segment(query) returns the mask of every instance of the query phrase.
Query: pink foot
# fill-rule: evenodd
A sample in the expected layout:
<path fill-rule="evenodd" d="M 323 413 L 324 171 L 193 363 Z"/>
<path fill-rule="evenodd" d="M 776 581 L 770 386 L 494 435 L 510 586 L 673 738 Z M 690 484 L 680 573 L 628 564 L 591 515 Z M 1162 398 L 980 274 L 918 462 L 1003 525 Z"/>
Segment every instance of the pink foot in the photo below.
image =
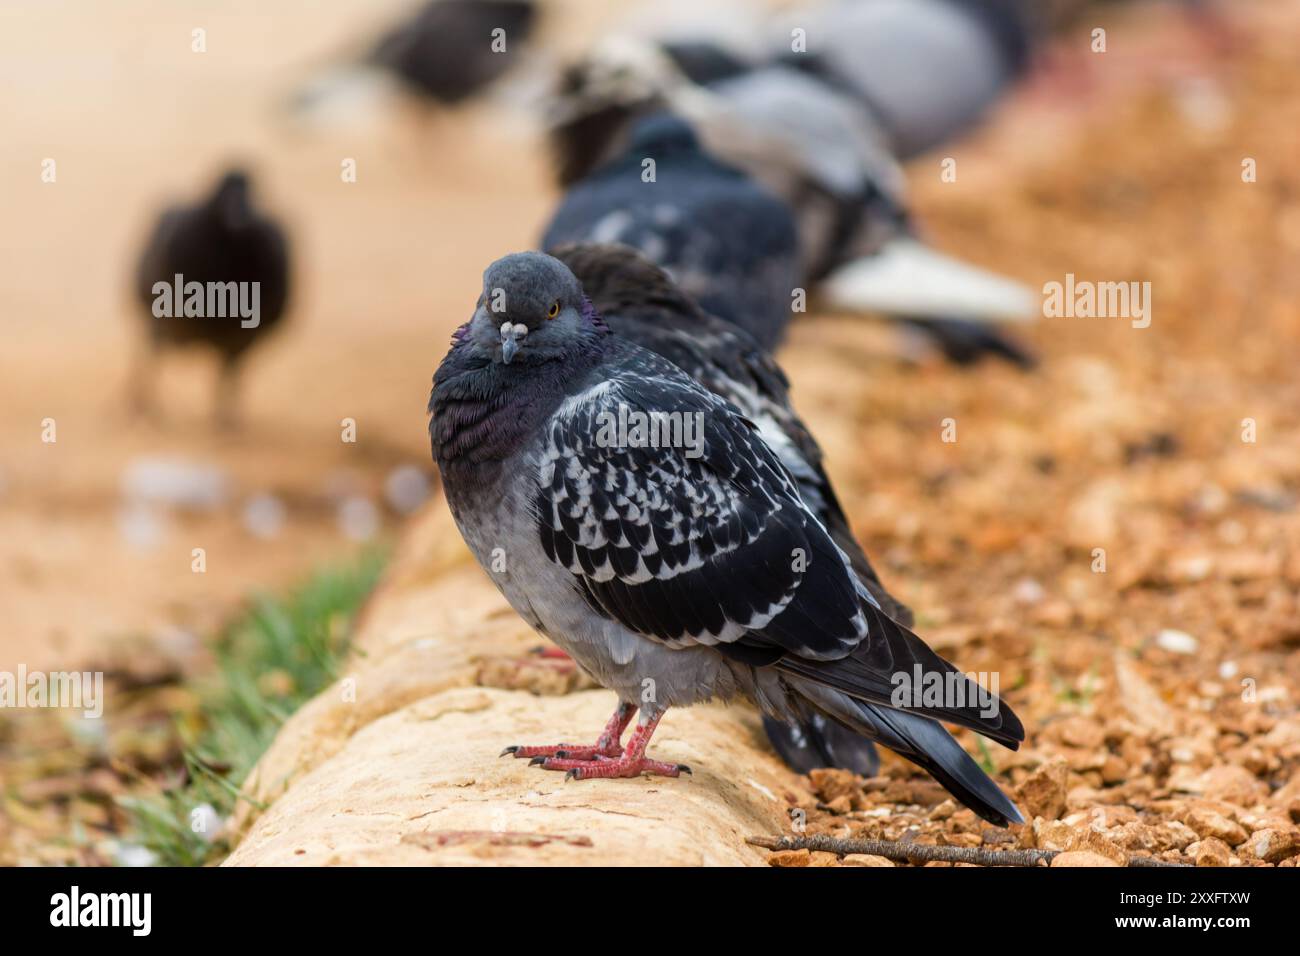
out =
<path fill-rule="evenodd" d="M 566 779 L 622 778 L 630 778 L 645 774 L 677 777 L 683 772 L 691 774 L 690 767 L 684 764 L 673 764 L 651 759 L 644 756 L 637 758 L 625 755 L 616 758 L 598 757 L 594 760 L 568 759 L 553 757 L 539 757 L 532 761 L 546 770 L 566 770 Z"/>
<path fill-rule="evenodd" d="M 644 752 L 662 715 L 657 715 L 636 727 L 625 749 L 618 743 L 635 709 L 621 703 L 595 746 L 558 745 L 554 747 L 518 746 L 506 748 L 504 752 L 519 757 L 531 757 L 530 763 L 547 770 L 564 771 L 567 779 L 632 778 L 644 773 L 672 777 L 691 772 L 687 765 L 666 763 L 648 758 Z"/>
<path fill-rule="evenodd" d="M 566 758 L 589 761 L 594 760 L 598 757 L 616 758 L 622 756 L 622 748 L 620 744 L 606 745 L 587 745 L 560 744 L 551 746 L 512 745 L 502 751 L 501 756 L 509 754 L 517 758 L 533 758 L 533 762 L 537 762 L 544 758 Z"/>
<path fill-rule="evenodd" d="M 533 762 L 539 762 L 541 758 L 553 758 L 584 760 L 590 761 L 598 757 L 617 758 L 623 754 L 623 748 L 620 742 L 623 733 L 636 710 L 630 705 L 620 703 L 595 745 L 560 744 L 551 746 L 523 746 L 517 745 L 506 747 L 500 755 L 512 754 L 515 758 L 533 758 Z"/>

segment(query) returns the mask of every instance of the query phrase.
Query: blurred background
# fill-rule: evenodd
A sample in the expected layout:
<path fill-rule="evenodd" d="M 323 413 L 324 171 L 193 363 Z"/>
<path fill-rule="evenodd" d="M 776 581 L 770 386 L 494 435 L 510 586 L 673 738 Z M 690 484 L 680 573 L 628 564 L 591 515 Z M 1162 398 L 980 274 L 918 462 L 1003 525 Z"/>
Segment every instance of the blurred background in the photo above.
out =
<path fill-rule="evenodd" d="M 356 611 L 408 513 L 439 505 L 425 429 L 429 380 L 454 328 L 470 315 L 485 265 L 504 253 L 532 247 L 558 199 L 540 119 L 557 67 L 629 17 L 653 27 L 710 6 L 549 0 L 516 68 L 476 96 L 446 109 L 408 93 L 347 103 L 321 117 L 288 108 L 313 78 L 350 61 L 419 5 L 405 0 L 318 0 L 98 3 L 11 0 L 0 7 L 0 311 L 5 330 L 0 352 L 0 669 L 106 669 L 123 705 L 103 728 L 55 715 L 0 711 L 0 862 L 157 862 L 157 819 L 130 802 L 199 776 L 191 750 L 230 698 L 203 685 L 230 660 L 219 641 L 319 612 L 328 642 L 332 616 Z M 1013 331 L 1041 360 L 1031 372 L 993 361 L 958 369 L 896 327 L 802 316 L 781 356 L 863 543 L 940 652 L 971 641 L 963 667 L 1016 659 L 1054 695 L 1085 695 L 1101 647 L 1152 647 L 1152 671 L 1209 699 L 1246 666 L 1274 691 L 1274 704 L 1295 709 L 1300 573 L 1300 388 L 1295 375 L 1300 326 L 1300 69 L 1294 56 L 1300 13 L 1296 0 L 1242 0 L 1208 28 L 1177 2 L 1083 4 L 1042 40 L 1032 68 L 965 137 L 907 159 L 911 206 L 936 246 L 1037 289 L 1066 276 L 1153 283 L 1154 320 L 1146 330 L 1119 319 L 1046 318 Z M 141 416 L 128 399 L 145 327 L 133 288 L 135 264 L 162 208 L 200 199 L 234 162 L 251 171 L 256 205 L 280 220 L 292 243 L 292 292 L 286 320 L 246 362 L 238 428 L 213 422 L 213 356 L 175 352 L 158 365 L 156 413 Z M 294 702 L 314 689 L 291 649 L 264 650 L 257 694 Z M 939 422 L 952 415 L 962 431 L 956 445 L 938 442 Z M 1088 571 L 1095 547 L 1111 555 L 1105 579 Z M 1092 26 L 1108 28 L 1107 53 L 1089 51 Z M 1258 182 L 1242 182 L 1242 159 L 1257 161 Z M 1258 443 L 1241 441 L 1243 419 L 1258 423 Z M 940 178 L 944 158 L 957 158 L 957 180 Z M 1269 773 L 1295 766 L 1265 755 Z"/>

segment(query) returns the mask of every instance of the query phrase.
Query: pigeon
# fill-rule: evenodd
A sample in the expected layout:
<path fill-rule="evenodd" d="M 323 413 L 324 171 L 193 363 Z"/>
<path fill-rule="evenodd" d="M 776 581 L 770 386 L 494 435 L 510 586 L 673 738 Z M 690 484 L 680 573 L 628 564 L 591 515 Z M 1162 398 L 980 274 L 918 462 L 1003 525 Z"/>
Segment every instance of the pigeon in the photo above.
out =
<path fill-rule="evenodd" d="M 797 231 L 789 209 L 742 172 L 719 162 L 702 150 L 690 125 L 679 117 L 665 113 L 641 119 L 625 152 L 571 187 L 541 237 L 544 249 L 575 242 L 621 243 L 638 249 L 659 265 L 706 311 L 746 329 L 767 351 L 775 348 L 789 322 L 794 291 L 799 284 Z"/>
<path fill-rule="evenodd" d="M 148 325 L 147 356 L 153 359 L 162 348 L 202 344 L 216 351 L 221 362 L 216 407 L 217 421 L 224 425 L 234 424 L 238 373 L 248 350 L 281 323 L 290 292 L 290 247 L 284 230 L 274 219 L 256 209 L 250 198 L 250 174 L 238 168 L 225 172 L 211 193 L 197 204 L 169 208 L 161 216 L 146 243 L 136 273 L 136 292 Z M 133 403 L 143 411 L 151 406 L 151 368 L 140 367 L 132 374 Z"/>
<path fill-rule="evenodd" d="M 387 68 L 420 95 L 444 105 L 456 105 L 503 76 L 514 65 L 535 24 L 537 11 L 534 0 L 431 0 L 412 19 L 388 32 L 371 52 L 370 63 Z M 498 51 L 492 48 L 493 31 L 503 31 L 504 47 Z"/>
<path fill-rule="evenodd" d="M 786 723 L 813 711 L 879 742 L 925 769 L 965 805 L 996 826 L 1023 821 L 1019 811 L 939 722 L 960 724 L 1013 749 L 1024 739 L 1023 726 L 1009 707 L 937 655 L 913 632 L 889 617 L 799 494 L 798 484 L 750 420 L 666 359 L 612 332 L 565 264 L 541 252 L 510 255 L 488 266 L 474 315 L 454 333 L 452 347 L 435 372 L 429 404 L 431 451 L 441 473 L 449 509 L 472 552 L 522 619 L 559 645 L 619 702 L 594 745 L 512 746 L 503 751 L 576 779 L 679 775 L 690 768 L 647 755 L 648 745 L 666 709 L 712 700 L 746 699 Z"/>
<path fill-rule="evenodd" d="M 912 611 L 887 592 L 854 535 L 823 466 L 823 452 L 790 403 L 788 379 L 769 353 L 742 328 L 705 312 L 675 285 L 666 273 L 636 250 L 617 244 L 576 243 L 549 250 L 576 276 L 590 302 L 614 333 L 667 359 L 700 384 L 736 407 L 759 431 L 797 483 L 800 494 L 837 546 L 848 556 L 856 574 L 891 618 L 908 627 L 913 623 Z M 814 712 L 801 721 L 788 725 L 765 716 L 763 722 L 774 747 L 790 767 L 801 772 L 831 765 L 871 777 L 879 766 L 871 742 Z"/>
<path fill-rule="evenodd" d="M 430 0 L 405 21 L 393 26 L 351 64 L 332 68 L 317 76 L 295 95 L 291 106 L 296 113 L 328 115 L 329 110 L 350 104 L 368 110 L 373 101 L 384 99 L 397 88 L 434 107 L 456 107 L 492 86 L 520 63 L 538 19 L 536 0 Z"/>
<path fill-rule="evenodd" d="M 897 159 L 906 160 L 950 142 L 980 123 L 1026 72 L 1036 38 L 1034 24 L 1024 0 L 837 0 L 801 11 L 789 20 L 806 30 L 806 48 L 791 55 L 789 33 L 780 36 L 785 59 L 859 100 L 881 126 Z"/>
<path fill-rule="evenodd" d="M 574 243 L 548 251 L 574 274 L 592 305 L 612 331 L 671 362 L 704 387 L 736 407 L 753 424 L 796 482 L 801 496 L 839 548 L 849 556 L 855 571 L 892 618 L 910 626 L 912 612 L 888 594 L 855 537 L 825 470 L 820 446 L 792 406 L 787 376 L 765 348 L 744 329 L 708 313 L 670 279 L 669 275 L 637 250 L 620 244 Z"/>
<path fill-rule="evenodd" d="M 904 177 L 881 125 L 859 100 L 805 70 L 781 62 L 755 68 L 718 47 L 713 59 L 733 64 L 729 70 L 719 67 L 708 87 L 698 85 L 671 46 L 624 39 L 604 43 L 566 71 L 551 112 L 550 141 L 560 182 L 580 189 L 621 159 L 635 158 L 636 149 L 627 142 L 643 116 L 669 112 L 691 123 L 708 154 L 748 175 L 784 203 L 796 219 L 801 287 L 813 286 L 822 306 L 834 311 L 879 312 L 904 321 L 929 335 L 951 360 L 964 365 L 984 355 L 998 355 L 1026 368 L 1034 361 L 1027 350 L 989 325 L 992 319 L 1026 320 L 1035 314 L 1036 298 L 1030 289 L 938 253 L 925 242 L 907 203 Z"/>

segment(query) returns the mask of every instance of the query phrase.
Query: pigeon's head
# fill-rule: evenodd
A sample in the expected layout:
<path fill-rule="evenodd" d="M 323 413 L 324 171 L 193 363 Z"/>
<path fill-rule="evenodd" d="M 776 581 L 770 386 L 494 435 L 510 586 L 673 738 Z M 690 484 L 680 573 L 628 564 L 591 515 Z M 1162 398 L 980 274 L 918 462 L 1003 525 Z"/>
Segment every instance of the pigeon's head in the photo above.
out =
<path fill-rule="evenodd" d="M 549 138 L 560 184 L 568 187 L 625 149 L 629 126 L 640 116 L 667 107 L 675 91 L 687 82 L 661 47 L 644 39 L 614 36 L 606 39 L 582 59 L 569 65 L 563 73 L 548 109 Z"/>
<path fill-rule="evenodd" d="M 562 360 L 585 350 L 607 330 L 587 299 L 579 282 L 566 265 L 557 259 L 539 252 L 524 252 L 507 256 L 492 263 L 484 273 L 483 291 L 465 334 L 478 349 L 489 354 L 493 362 L 528 366 Z"/>
<path fill-rule="evenodd" d="M 223 226 L 231 230 L 239 230 L 251 224 L 254 218 L 250 197 L 250 178 L 247 172 L 240 168 L 232 168 L 223 174 L 216 187 L 210 200 L 210 205 Z"/>

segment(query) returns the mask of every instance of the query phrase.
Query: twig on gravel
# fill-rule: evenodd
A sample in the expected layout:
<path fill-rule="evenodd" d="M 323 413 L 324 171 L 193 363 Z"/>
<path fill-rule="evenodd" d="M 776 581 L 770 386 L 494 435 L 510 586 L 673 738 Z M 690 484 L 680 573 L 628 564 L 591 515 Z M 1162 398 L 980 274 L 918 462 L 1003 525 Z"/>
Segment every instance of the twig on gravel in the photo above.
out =
<path fill-rule="evenodd" d="M 1035 866 L 1052 861 L 1061 851 L 1032 850 L 993 850 L 965 847 L 938 846 L 894 841 L 841 839 L 823 835 L 804 837 L 749 837 L 747 843 L 773 850 L 808 850 L 834 853 L 841 856 L 849 854 L 866 854 L 914 864 L 932 862 L 966 863 L 982 866 Z M 1138 855 L 1129 855 L 1126 864 L 1131 867 L 1180 867 L 1186 865 Z"/>

